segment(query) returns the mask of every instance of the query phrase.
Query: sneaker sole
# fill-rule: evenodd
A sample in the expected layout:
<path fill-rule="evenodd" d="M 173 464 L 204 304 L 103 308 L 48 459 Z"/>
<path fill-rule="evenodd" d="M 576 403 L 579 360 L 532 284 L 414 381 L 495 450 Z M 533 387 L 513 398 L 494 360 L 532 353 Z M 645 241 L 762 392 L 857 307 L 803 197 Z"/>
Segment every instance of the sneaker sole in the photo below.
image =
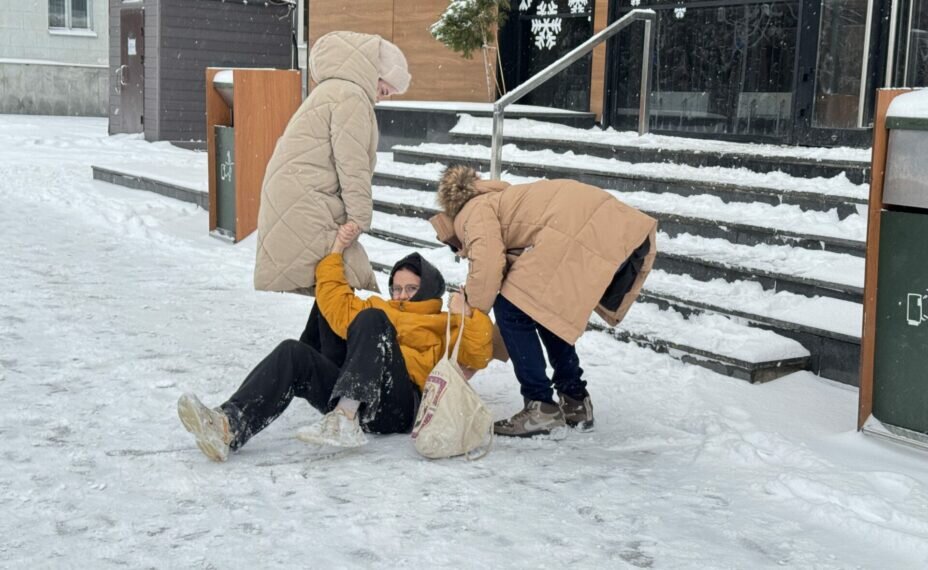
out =
<path fill-rule="evenodd" d="M 320 436 L 316 434 L 301 432 L 296 432 L 295 438 L 307 444 L 313 444 L 322 446 L 345 447 L 343 448 L 361 447 L 367 443 L 367 439 L 353 441 L 337 440 Z"/>
<path fill-rule="evenodd" d="M 575 422 L 567 421 L 567 426 L 581 432 L 588 432 L 593 431 L 594 427 L 594 420 L 584 421 Z"/>
<path fill-rule="evenodd" d="M 225 462 L 227 458 L 226 446 L 221 440 L 217 442 L 215 435 L 208 430 L 209 420 L 203 417 L 200 412 L 200 406 L 192 398 L 182 397 L 178 402 L 178 415 L 182 424 L 187 431 L 194 435 L 198 448 L 210 459 L 216 462 Z"/>
<path fill-rule="evenodd" d="M 507 433 L 494 430 L 495 435 L 506 437 L 531 438 L 541 436 L 546 436 L 545 439 L 558 440 L 566 438 L 567 434 L 567 426 L 560 426 L 547 430 L 540 430 L 532 432 L 518 433 Z"/>
<path fill-rule="evenodd" d="M 332 440 L 324 438 L 316 438 L 312 436 L 302 436 L 299 432 L 296 436 L 297 439 L 305 443 L 314 445 L 347 448 L 351 448 L 360 447 L 367 443 L 366 441 L 358 442 L 345 442 L 341 440 Z"/>

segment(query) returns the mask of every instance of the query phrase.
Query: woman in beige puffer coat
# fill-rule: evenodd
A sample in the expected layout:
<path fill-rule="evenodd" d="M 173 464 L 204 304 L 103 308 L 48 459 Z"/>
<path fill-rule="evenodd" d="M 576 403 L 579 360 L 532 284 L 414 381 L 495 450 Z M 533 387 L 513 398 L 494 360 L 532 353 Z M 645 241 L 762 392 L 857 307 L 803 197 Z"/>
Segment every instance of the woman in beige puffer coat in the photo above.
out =
<path fill-rule="evenodd" d="M 510 355 L 526 406 L 512 418 L 495 423 L 496 434 L 511 436 L 529 436 L 563 431 L 564 424 L 588 429 L 593 426 L 592 406 L 574 345 L 583 332 L 594 310 L 611 325 L 619 323 L 635 300 L 655 259 L 656 220 L 623 203 L 604 190 L 572 180 L 544 180 L 518 185 L 480 179 L 472 168 L 457 165 L 446 170 L 439 183 L 438 200 L 444 212 L 431 220 L 440 240 L 450 245 L 470 261 L 465 290 L 468 304 L 487 313 L 493 307 L 495 320 Z M 542 343 L 554 372 L 548 379 Z M 552 382 L 558 391 L 559 403 L 553 400 Z"/>
<path fill-rule="evenodd" d="M 317 85 L 291 119 L 285 131 L 278 141 L 265 173 L 258 219 L 258 237 L 254 278 L 255 289 L 313 295 L 316 264 L 330 252 L 338 227 L 351 222 L 364 231 L 369 231 L 372 217 L 371 182 L 376 161 L 378 134 L 374 105 L 380 97 L 407 91 L 410 80 L 405 59 L 398 47 L 376 35 L 339 31 L 323 35 L 312 47 L 309 60 L 311 75 Z M 344 252 L 346 278 L 353 288 L 379 291 L 364 247 L 356 242 Z"/>

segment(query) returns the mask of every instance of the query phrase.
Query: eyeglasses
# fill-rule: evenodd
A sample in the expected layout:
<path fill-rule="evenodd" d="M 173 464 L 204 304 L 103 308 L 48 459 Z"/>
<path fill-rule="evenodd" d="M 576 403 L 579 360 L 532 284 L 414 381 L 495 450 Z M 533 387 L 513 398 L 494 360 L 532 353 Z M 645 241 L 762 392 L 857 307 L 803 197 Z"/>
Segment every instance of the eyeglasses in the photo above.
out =
<path fill-rule="evenodd" d="M 418 291 L 420 287 L 417 285 L 408 285 L 404 286 L 395 286 L 390 288 L 391 292 L 394 297 L 398 297 L 405 292 L 408 297 L 414 296 Z"/>

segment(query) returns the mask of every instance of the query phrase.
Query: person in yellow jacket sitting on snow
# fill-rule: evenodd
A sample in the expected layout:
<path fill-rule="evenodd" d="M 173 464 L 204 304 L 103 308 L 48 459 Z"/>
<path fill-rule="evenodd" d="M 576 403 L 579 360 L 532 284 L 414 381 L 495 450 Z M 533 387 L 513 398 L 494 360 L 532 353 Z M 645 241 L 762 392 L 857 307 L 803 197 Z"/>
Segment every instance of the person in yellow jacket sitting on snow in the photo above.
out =
<path fill-rule="evenodd" d="M 232 450 L 236 450 L 277 418 L 297 395 L 325 414 L 318 423 L 296 433 L 299 440 L 322 445 L 357 446 L 367 442 L 364 432 L 385 434 L 409 432 L 413 427 L 423 387 L 430 372 L 447 350 L 445 332 L 448 313 L 441 311 L 445 282 L 439 271 L 415 252 L 396 263 L 389 278 L 390 301 L 376 296 L 360 299 L 345 278 L 342 253 L 360 233 L 347 227 L 339 230 L 331 253 L 316 266 L 316 308 L 326 341 L 320 344 L 318 335 L 303 335 L 303 341 L 285 340 L 252 370 L 235 394 L 215 410 L 208 408 L 194 395 L 186 392 L 178 401 L 178 416 L 205 455 L 215 461 L 225 461 Z M 467 307 L 461 294 L 453 293 L 448 304 L 451 313 L 467 312 L 458 361 L 464 368 L 483 369 L 492 357 L 492 324 L 486 313 Z M 452 341 L 457 338 L 461 317 L 452 317 Z"/>

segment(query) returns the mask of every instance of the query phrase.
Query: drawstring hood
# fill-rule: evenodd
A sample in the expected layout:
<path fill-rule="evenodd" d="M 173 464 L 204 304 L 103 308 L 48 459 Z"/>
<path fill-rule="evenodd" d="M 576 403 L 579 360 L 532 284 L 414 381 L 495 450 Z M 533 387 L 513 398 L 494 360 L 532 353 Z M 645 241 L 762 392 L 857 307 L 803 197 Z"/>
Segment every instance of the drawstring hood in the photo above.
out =
<path fill-rule="evenodd" d="M 445 292 L 446 286 L 444 278 L 438 269 L 426 260 L 418 253 L 413 253 L 398 261 L 393 267 L 390 274 L 388 287 L 392 290 L 394 275 L 399 269 L 407 268 L 420 277 L 421 282 L 418 291 L 408 301 L 413 302 L 424 301 L 434 299 L 441 300 Z"/>

